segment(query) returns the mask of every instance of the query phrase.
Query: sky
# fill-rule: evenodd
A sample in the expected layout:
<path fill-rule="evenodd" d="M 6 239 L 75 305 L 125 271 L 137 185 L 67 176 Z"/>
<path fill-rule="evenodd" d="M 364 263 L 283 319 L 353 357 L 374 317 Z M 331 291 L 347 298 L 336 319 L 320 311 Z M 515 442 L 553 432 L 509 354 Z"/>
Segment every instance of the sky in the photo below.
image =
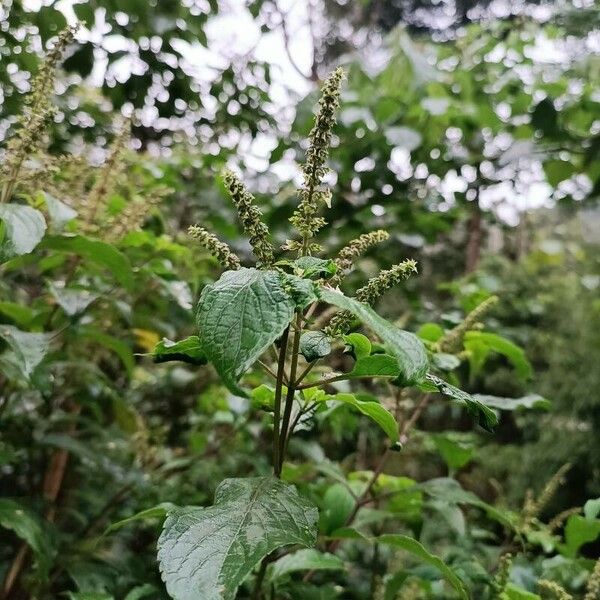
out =
<path fill-rule="evenodd" d="M 277 113 L 278 124 L 284 130 L 293 121 L 295 102 L 313 89 L 313 83 L 298 73 L 288 58 L 282 28 L 278 26 L 265 34 L 246 8 L 244 0 L 221 0 L 220 13 L 210 19 L 206 28 L 207 46 L 179 41 L 174 49 L 185 59 L 185 68 L 206 84 L 231 62 L 249 54 L 272 65 L 271 99 Z M 480 201 L 484 209 L 492 210 L 509 225 L 518 224 L 520 211 L 552 205 L 552 188 L 547 184 L 539 160 L 530 160 L 506 180 L 490 186 L 481 192 Z M 287 19 L 289 38 L 289 48 L 298 69 L 309 74 L 312 59 L 312 38 L 308 26 L 307 1 L 279 0 L 278 7 Z M 242 139 L 239 166 L 256 174 L 260 186 L 260 173 L 268 169 L 282 180 L 300 177 L 297 166 L 285 160 L 269 167 L 270 154 L 276 143 L 275 137 L 260 134 L 254 138 Z M 99 83 L 103 80 L 107 66 L 106 51 L 135 49 L 135 45 L 121 36 L 112 35 L 97 11 L 95 27 L 91 31 L 84 28 L 78 32 L 79 40 L 92 40 L 98 48 L 91 80 Z M 551 40 L 540 34 L 529 47 L 530 57 L 539 65 L 559 65 L 569 61 L 576 51 L 569 40 Z M 465 191 L 469 174 L 450 171 L 442 181 L 431 180 L 446 200 L 441 210 L 447 210 L 454 204 L 454 193 Z M 402 181 L 410 177 L 418 166 L 411 163 L 410 148 L 403 143 L 392 150 L 388 168 Z M 132 54 L 115 64 L 115 79 L 125 80 L 131 72 L 143 72 L 144 65 Z M 72 23 L 77 20 L 72 9 L 75 0 L 59 0 L 57 5 Z M 600 32 L 590 34 L 585 52 L 600 53 Z M 380 68 L 376 48 L 370 48 L 362 54 L 374 71 Z M 150 107 L 139 117 L 149 123 L 156 124 L 155 109 Z M 204 109 L 210 111 L 217 101 L 206 93 L 203 99 Z M 508 5 L 506 1 L 495 0 L 492 4 L 493 11 L 506 11 Z M 499 43 L 490 60 L 504 60 L 503 45 Z M 31 10 L 38 9 L 43 0 L 25 0 L 24 5 Z M 357 171 L 368 170 L 374 167 L 366 159 L 355 166 Z M 586 181 L 570 183 L 585 187 Z M 202 0 L 196 0 L 196 4 L 202 8 Z M 506 140 L 508 151 L 512 140 Z M 577 0 L 585 4 L 590 0 Z M 500 138 L 495 144 L 504 143 Z"/>

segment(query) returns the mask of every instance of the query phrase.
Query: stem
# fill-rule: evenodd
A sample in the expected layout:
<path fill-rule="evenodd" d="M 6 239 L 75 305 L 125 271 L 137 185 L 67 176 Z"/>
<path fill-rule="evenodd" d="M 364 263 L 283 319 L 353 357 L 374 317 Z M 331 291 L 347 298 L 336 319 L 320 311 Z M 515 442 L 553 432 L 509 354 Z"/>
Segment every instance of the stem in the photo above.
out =
<path fill-rule="evenodd" d="M 274 476 L 280 477 L 280 470 L 279 466 L 280 462 L 279 449 L 281 403 L 283 383 L 285 372 L 285 366 L 290 326 L 288 326 L 285 330 L 282 336 L 280 349 L 278 359 L 278 365 L 276 377 L 276 386 L 274 404 L 273 450 L 273 462 Z"/>
<path fill-rule="evenodd" d="M 277 476 L 280 476 L 284 460 L 291 415 L 296 388 L 296 379 L 298 362 L 300 339 L 302 331 L 302 315 L 299 311 L 296 318 L 296 324 L 292 350 L 290 371 L 284 411 L 282 421 L 281 430 L 279 436 L 279 463 Z"/>
<path fill-rule="evenodd" d="M 343 374 L 338 376 L 304 384 L 295 386 L 299 390 L 306 389 L 324 386 L 335 382 L 342 381 L 350 379 L 372 379 L 375 377 L 373 375 L 357 376 L 349 377 L 349 374 Z"/>

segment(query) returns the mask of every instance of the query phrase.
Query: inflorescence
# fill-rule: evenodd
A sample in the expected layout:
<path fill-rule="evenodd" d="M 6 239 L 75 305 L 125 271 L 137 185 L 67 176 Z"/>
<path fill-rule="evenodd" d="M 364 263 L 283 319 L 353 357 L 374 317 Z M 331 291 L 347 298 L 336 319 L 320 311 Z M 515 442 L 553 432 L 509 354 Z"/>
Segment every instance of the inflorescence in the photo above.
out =
<path fill-rule="evenodd" d="M 220 241 L 216 236 L 200 226 L 195 225 L 189 227 L 188 234 L 200 243 L 200 245 L 210 252 L 219 262 L 225 268 L 231 270 L 236 270 L 240 268 L 240 260 L 237 256 L 226 243 Z"/>
<path fill-rule="evenodd" d="M 223 173 L 223 179 L 225 184 L 229 191 L 232 200 L 237 210 L 244 229 L 249 236 L 251 246 L 256 257 L 263 266 L 269 266 L 273 263 L 274 257 L 274 249 L 269 239 L 269 230 L 266 224 L 262 220 L 262 213 L 258 207 L 254 204 L 255 200 L 253 196 L 237 176 L 231 171 L 228 170 Z"/>
<path fill-rule="evenodd" d="M 336 122 L 335 114 L 339 106 L 340 87 L 344 76 L 344 71 L 338 67 L 324 83 L 314 125 L 310 133 L 306 161 L 302 168 L 304 177 L 303 187 L 299 190 L 300 202 L 290 221 L 302 236 L 302 242 L 287 241 L 286 248 L 293 250 L 299 250 L 304 253 L 310 253 L 320 249 L 318 245 L 309 242 L 327 222 L 323 217 L 318 216 L 319 211 L 322 204 L 331 205 L 331 193 L 329 189 L 320 189 L 321 181 L 328 171 L 326 165 L 333 127 Z"/>

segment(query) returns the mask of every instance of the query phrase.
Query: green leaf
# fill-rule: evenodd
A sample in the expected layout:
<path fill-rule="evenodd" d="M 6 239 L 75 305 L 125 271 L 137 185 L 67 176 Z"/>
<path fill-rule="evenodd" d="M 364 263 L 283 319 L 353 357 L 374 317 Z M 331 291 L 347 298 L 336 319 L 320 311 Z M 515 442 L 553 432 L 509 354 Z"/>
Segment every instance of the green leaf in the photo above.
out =
<path fill-rule="evenodd" d="M 551 406 L 550 401 L 537 394 L 531 394 L 518 398 L 508 398 L 485 395 L 474 394 L 472 397 L 477 401 L 491 408 L 506 411 L 513 411 L 521 409 L 532 409 L 549 410 Z"/>
<path fill-rule="evenodd" d="M 38 518 L 16 502 L 5 498 L 0 498 L 0 526 L 6 529 L 12 530 L 19 538 L 25 541 L 32 550 L 36 557 L 42 576 L 46 576 L 51 566 L 54 553 L 54 549 L 47 534 Z"/>
<path fill-rule="evenodd" d="M 329 534 L 344 525 L 355 507 L 356 498 L 351 492 L 347 484 L 336 482 L 328 487 L 324 494 L 322 502 L 319 522 L 320 530 L 326 534 Z"/>
<path fill-rule="evenodd" d="M 320 331 L 309 331 L 302 334 L 300 340 L 300 345 L 299 350 L 302 355 L 308 362 L 312 362 L 318 359 L 329 355 L 331 351 L 331 344 L 328 336 Z"/>
<path fill-rule="evenodd" d="M 396 357 L 400 370 L 399 382 L 405 385 L 412 385 L 420 382 L 426 377 L 428 366 L 428 361 L 425 349 L 422 342 L 413 334 L 398 328 L 381 317 L 367 305 L 345 296 L 341 292 L 328 288 L 323 288 L 320 295 L 324 301 L 340 308 L 351 312 L 380 337 L 390 353 Z"/>
<path fill-rule="evenodd" d="M 344 393 L 339 393 L 334 395 L 326 395 L 322 397 L 316 397 L 317 401 L 326 400 L 324 401 L 332 400 L 346 404 L 356 409 L 377 423 L 386 434 L 393 442 L 397 442 L 399 438 L 398 425 L 394 417 L 389 411 L 376 401 L 363 401 L 358 399 L 354 394 Z"/>
<path fill-rule="evenodd" d="M 64 288 L 54 283 L 50 283 L 49 288 L 53 296 L 58 304 L 68 316 L 74 316 L 82 312 L 93 302 L 100 296 L 86 289 Z"/>
<path fill-rule="evenodd" d="M 485 511 L 488 516 L 510 529 L 514 529 L 514 525 L 511 514 L 502 511 L 489 504 L 482 500 L 473 493 L 463 489 L 457 480 L 450 478 L 437 478 L 418 484 L 417 489 L 421 490 L 426 494 L 434 499 L 456 504 L 465 504 L 477 507 Z"/>
<path fill-rule="evenodd" d="M 43 197 L 46 204 L 52 225 L 57 229 L 61 229 L 66 224 L 77 216 L 77 212 L 71 207 L 47 193 L 43 192 Z"/>
<path fill-rule="evenodd" d="M 347 376 L 351 378 L 380 377 L 388 377 L 396 379 L 401 375 L 399 366 L 396 357 L 385 354 L 376 354 L 359 358 L 355 363 L 352 370 Z"/>
<path fill-rule="evenodd" d="M 202 292 L 197 311 L 197 322 L 201 347 L 205 349 L 207 358 L 214 366 L 229 389 L 239 395 L 247 395 L 236 385 L 239 378 L 282 333 L 292 319 L 297 305 L 282 285 L 280 273 L 273 271 L 261 271 L 254 269 L 243 268 L 236 271 L 226 271 L 216 283 L 206 286 Z"/>
<path fill-rule="evenodd" d="M 330 259 L 322 259 L 310 256 L 303 256 L 290 263 L 302 277 L 312 279 L 329 278 L 335 274 L 337 270 L 337 267 L 334 261 Z"/>
<path fill-rule="evenodd" d="M 298 495 L 294 487 L 271 477 L 229 479 L 222 482 L 215 493 L 215 505 L 205 508 L 179 508 L 170 510 L 158 543 L 158 556 L 161 572 L 169 593 L 176 600 L 233 600 L 239 586 L 261 560 L 276 549 L 290 545 L 314 546 L 316 539 L 317 510 L 310 502 Z"/>
<path fill-rule="evenodd" d="M 25 378 L 29 379 L 37 366 L 41 363 L 49 349 L 52 335 L 44 333 L 33 333 L 21 331 L 13 326 L 0 324 L 0 338 L 3 338 L 9 345 L 17 366 Z"/>
<path fill-rule="evenodd" d="M 103 346 L 117 355 L 125 367 L 129 377 L 133 372 L 135 362 L 132 351 L 130 346 L 121 339 L 105 333 L 97 328 L 89 326 L 82 326 L 77 330 L 82 338 L 88 338 Z"/>
<path fill-rule="evenodd" d="M 78 255 L 93 264 L 106 268 L 122 286 L 128 289 L 132 289 L 134 279 L 131 265 L 127 257 L 113 246 L 102 241 L 89 239 L 85 237 L 76 235 L 68 236 L 49 236 L 44 240 L 42 247 L 49 249 L 71 253 Z"/>
<path fill-rule="evenodd" d="M 443 353 L 435 353 L 432 358 L 432 362 L 435 367 L 439 370 L 444 371 L 450 371 L 454 370 L 460 366 L 460 359 L 456 356 L 451 354 Z"/>
<path fill-rule="evenodd" d="M 294 553 L 286 555 L 273 563 L 269 579 L 273 581 L 293 572 L 312 570 L 343 570 L 345 566 L 343 561 L 333 554 L 321 552 L 315 549 L 302 549 Z"/>
<path fill-rule="evenodd" d="M 370 340 L 362 334 L 354 332 L 343 337 L 344 342 L 350 347 L 351 347 L 354 355 L 357 360 L 361 358 L 369 356 L 371 354 L 372 346 Z"/>
<path fill-rule="evenodd" d="M 175 510 L 179 508 L 171 503 L 165 502 L 148 509 L 139 512 L 133 515 L 132 516 L 111 524 L 106 530 L 104 534 L 105 535 L 133 522 L 142 520 L 143 521 L 153 519 L 159 519 L 163 521 L 171 510 Z"/>
<path fill-rule="evenodd" d="M 586 519 L 593 519 L 597 517 L 600 513 L 600 498 L 595 499 L 591 499 L 586 502 L 584 506 L 584 515 Z"/>
<path fill-rule="evenodd" d="M 438 341 L 444 334 L 444 330 L 439 324 L 433 323 L 426 323 L 421 326 L 417 332 L 417 336 L 422 339 L 427 341 L 434 342 Z"/>
<path fill-rule="evenodd" d="M 580 515 L 571 515 L 568 519 L 566 524 L 564 533 L 565 537 L 565 544 L 561 546 L 561 553 L 570 558 L 575 558 L 579 550 L 584 544 L 595 541 L 600 535 L 600 519 L 590 519 Z"/>
<path fill-rule="evenodd" d="M 544 162 L 543 167 L 548 182 L 552 187 L 556 187 L 561 182 L 571 177 L 576 171 L 575 167 L 570 161 L 556 160 L 551 160 Z"/>
<path fill-rule="evenodd" d="M 451 398 L 458 403 L 466 407 L 469 413 L 477 416 L 479 420 L 479 424 L 485 429 L 489 431 L 493 430 L 493 427 L 497 425 L 498 419 L 493 410 L 469 394 L 449 384 L 435 375 L 431 373 L 427 375 L 427 383 L 434 385 L 439 392 Z"/>
<path fill-rule="evenodd" d="M 475 331 L 470 331 L 465 334 L 465 347 L 469 352 L 471 344 L 482 344 L 488 349 L 503 355 L 513 366 L 521 379 L 528 379 L 532 374 L 532 367 L 521 348 L 509 340 L 497 334 L 487 332 Z"/>
<path fill-rule="evenodd" d="M 408 536 L 397 534 L 386 534 L 378 537 L 375 541 L 404 550 L 416 557 L 433 566 L 439 570 L 445 578 L 459 594 L 462 599 L 469 600 L 469 595 L 464 584 L 454 572 L 451 568 L 446 565 L 439 557 L 431 553 L 421 544 L 416 540 Z"/>
<path fill-rule="evenodd" d="M 541 597 L 538 595 L 525 590 L 511 583 L 509 583 L 505 588 L 503 592 L 506 596 L 506 600 L 541 600 Z"/>
<path fill-rule="evenodd" d="M 315 285 L 312 281 L 293 275 L 283 273 L 279 273 L 283 289 L 288 293 L 298 309 L 304 309 L 310 304 L 318 300 Z"/>
<path fill-rule="evenodd" d="M 254 408 L 265 410 L 272 411 L 274 406 L 275 390 L 266 384 L 262 384 L 251 391 L 251 403 Z"/>
<path fill-rule="evenodd" d="M 445 434 L 432 434 L 431 437 L 437 448 L 440 454 L 450 469 L 457 470 L 463 467 L 471 460 L 473 453 L 473 448 L 461 441 L 460 437 L 447 433 Z"/>
<path fill-rule="evenodd" d="M 207 363 L 206 355 L 200 344 L 200 340 L 198 336 L 191 336 L 180 341 L 174 342 L 164 338 L 156 345 L 151 355 L 154 363 L 162 363 L 172 361 L 180 361 L 195 365 L 203 365 Z"/>
<path fill-rule="evenodd" d="M 41 212 L 29 206 L 11 203 L 0 204 L 0 221 L 4 222 L 5 232 L 4 240 L 0 235 L 0 260 L 5 260 L 14 256 L 28 254 L 40 243 L 46 230 L 46 222 Z"/>

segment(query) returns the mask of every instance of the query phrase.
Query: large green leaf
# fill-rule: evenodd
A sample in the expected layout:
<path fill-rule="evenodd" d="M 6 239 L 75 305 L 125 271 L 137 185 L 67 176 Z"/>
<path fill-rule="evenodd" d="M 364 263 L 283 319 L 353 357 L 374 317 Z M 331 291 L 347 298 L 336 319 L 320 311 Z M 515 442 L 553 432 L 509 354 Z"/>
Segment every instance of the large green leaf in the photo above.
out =
<path fill-rule="evenodd" d="M 49 349 L 51 340 L 51 334 L 25 332 L 9 325 L 0 325 L 0 338 L 3 338 L 8 344 L 11 350 L 11 356 L 12 360 L 21 372 L 25 378 L 29 379 L 36 367 L 41 363 Z"/>
<path fill-rule="evenodd" d="M 480 425 L 490 432 L 498 422 L 497 416 L 493 410 L 469 394 L 455 387 L 430 372 L 427 376 L 427 383 L 431 384 L 441 393 L 451 398 L 458 403 L 466 407 L 471 414 L 478 416 Z"/>
<path fill-rule="evenodd" d="M 315 549 L 302 549 L 292 554 L 289 554 L 279 559 L 272 565 L 270 575 L 270 580 L 275 580 L 287 574 L 299 571 L 312 570 L 343 570 L 345 567 L 344 562 L 338 557 L 332 554 L 321 552 Z"/>
<path fill-rule="evenodd" d="M 158 556 L 161 572 L 169 593 L 175 600 L 233 600 L 240 584 L 262 559 L 277 548 L 290 545 L 313 546 L 316 541 L 317 510 L 310 502 L 298 495 L 294 487 L 271 477 L 229 479 L 222 482 L 215 493 L 215 505 L 207 508 L 180 508 L 169 510 L 158 544 Z"/>
<path fill-rule="evenodd" d="M 30 253 L 39 243 L 42 239 L 46 230 L 46 222 L 41 212 L 29 206 L 9 203 L 10 204 L 0 204 L 0 219 L 5 227 L 4 238 L 0 234 L 0 259 L 4 260 L 16 255 L 22 255 Z"/>
<path fill-rule="evenodd" d="M 44 248 L 76 254 L 89 262 L 106 268 L 120 284 L 129 289 L 133 287 L 133 273 L 131 265 L 127 257 L 112 245 L 98 240 L 94 240 L 78 235 L 70 235 L 68 236 L 48 236 L 43 243 Z"/>
<path fill-rule="evenodd" d="M 0 526 L 6 529 L 12 530 L 16 535 L 27 543 L 32 550 L 36 557 L 41 573 L 45 575 L 51 566 L 54 550 L 47 532 L 43 528 L 42 523 L 37 517 L 15 501 L 5 498 L 0 500 Z"/>
<path fill-rule="evenodd" d="M 450 567 L 449 567 L 437 556 L 431 553 L 421 544 L 416 540 L 408 536 L 397 534 L 385 534 L 376 539 L 377 542 L 392 546 L 406 551 L 427 563 L 437 568 L 463 599 L 468 600 L 469 595 L 463 583 Z"/>
<path fill-rule="evenodd" d="M 274 271 L 260 271 L 256 269 L 243 268 L 238 270 L 225 272 L 218 281 L 205 287 L 200 298 L 197 314 L 200 344 L 205 351 L 208 359 L 214 366 L 229 389 L 235 393 L 245 395 L 236 383 L 240 377 L 283 332 L 292 319 L 297 305 L 283 286 L 280 274 Z"/>
<path fill-rule="evenodd" d="M 329 288 L 323 288 L 321 292 L 322 299 L 328 303 L 351 312 L 380 337 L 390 353 L 396 357 L 400 370 L 399 381 L 406 386 L 421 382 L 426 376 L 428 367 L 428 361 L 424 345 L 414 334 L 400 329 L 380 316 L 367 305 L 346 296 L 337 290 Z"/>

